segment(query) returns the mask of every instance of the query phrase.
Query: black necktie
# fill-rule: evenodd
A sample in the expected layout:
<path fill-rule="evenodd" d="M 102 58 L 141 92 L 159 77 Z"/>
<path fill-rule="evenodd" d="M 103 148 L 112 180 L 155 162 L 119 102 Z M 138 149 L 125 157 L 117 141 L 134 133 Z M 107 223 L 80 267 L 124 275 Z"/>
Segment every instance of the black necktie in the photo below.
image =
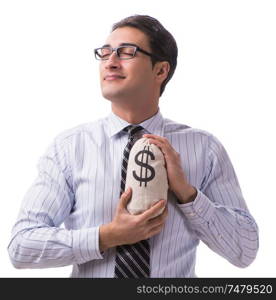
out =
<path fill-rule="evenodd" d="M 142 241 L 129 245 L 121 245 L 116 247 L 115 272 L 115 278 L 145 278 L 150 276 L 150 255 L 149 240 L 142 240 Z M 123 159 L 121 175 L 121 194 L 124 192 L 126 179 L 127 168 L 129 156 L 130 151 L 135 141 L 134 139 L 137 132 L 143 129 L 141 126 L 136 126 L 130 125 L 123 129 L 129 133 L 128 142 L 124 150 L 123 155 Z"/>

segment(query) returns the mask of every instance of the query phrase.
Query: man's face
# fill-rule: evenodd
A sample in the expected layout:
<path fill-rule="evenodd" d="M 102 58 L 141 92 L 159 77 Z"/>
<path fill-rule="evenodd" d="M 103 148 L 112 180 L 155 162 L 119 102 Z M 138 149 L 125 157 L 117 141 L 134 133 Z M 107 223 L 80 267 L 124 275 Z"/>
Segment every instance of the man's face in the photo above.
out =
<path fill-rule="evenodd" d="M 102 93 L 105 98 L 114 101 L 131 101 L 131 99 L 139 97 L 146 98 L 150 96 L 156 84 L 154 81 L 154 74 L 151 59 L 149 56 L 137 51 L 134 58 L 126 60 L 120 60 L 114 51 L 108 60 L 100 62 L 100 78 Z M 134 44 L 146 51 L 151 53 L 148 39 L 146 35 L 138 29 L 130 27 L 124 27 L 114 30 L 108 37 L 105 44 L 114 48 L 126 43 Z"/>

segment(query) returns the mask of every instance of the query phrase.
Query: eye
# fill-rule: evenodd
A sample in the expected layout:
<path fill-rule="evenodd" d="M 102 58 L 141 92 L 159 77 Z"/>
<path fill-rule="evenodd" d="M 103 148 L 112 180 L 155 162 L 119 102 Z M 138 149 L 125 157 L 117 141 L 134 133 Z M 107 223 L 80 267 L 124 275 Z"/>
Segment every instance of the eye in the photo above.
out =
<path fill-rule="evenodd" d="M 111 54 L 111 50 L 108 48 L 101 48 L 100 51 L 100 56 L 103 58 L 107 57 Z"/>
<path fill-rule="evenodd" d="M 118 48 L 118 52 L 120 57 L 123 58 L 131 58 L 133 57 L 135 52 L 135 48 L 133 47 L 128 46 L 130 47 L 125 46 L 127 47 L 122 47 Z"/>

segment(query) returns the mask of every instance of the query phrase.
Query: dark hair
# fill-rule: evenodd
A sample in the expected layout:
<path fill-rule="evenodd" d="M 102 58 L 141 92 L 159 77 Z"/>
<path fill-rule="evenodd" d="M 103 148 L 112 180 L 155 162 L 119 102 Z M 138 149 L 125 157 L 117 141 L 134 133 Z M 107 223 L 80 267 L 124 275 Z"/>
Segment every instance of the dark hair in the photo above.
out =
<path fill-rule="evenodd" d="M 152 17 L 145 15 L 134 15 L 129 17 L 125 18 L 118 22 L 113 25 L 112 32 L 118 28 L 130 26 L 136 28 L 145 33 L 149 40 L 150 47 L 152 52 L 156 57 L 151 58 L 153 66 L 159 61 L 168 61 L 170 65 L 170 69 L 167 78 L 163 82 L 160 89 L 160 97 L 165 90 L 165 86 L 172 77 L 176 68 L 177 62 L 177 55 L 178 51 L 176 42 L 173 36 L 163 26 L 158 20 Z"/>

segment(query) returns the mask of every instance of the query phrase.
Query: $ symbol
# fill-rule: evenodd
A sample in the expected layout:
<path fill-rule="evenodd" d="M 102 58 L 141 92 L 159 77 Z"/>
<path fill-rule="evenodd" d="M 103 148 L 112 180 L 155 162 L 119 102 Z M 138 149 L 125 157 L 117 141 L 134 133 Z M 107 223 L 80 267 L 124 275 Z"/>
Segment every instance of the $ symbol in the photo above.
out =
<path fill-rule="evenodd" d="M 145 184 L 145 188 L 147 186 L 147 182 L 151 181 L 155 176 L 155 171 L 153 167 L 148 164 L 149 155 L 152 160 L 155 160 L 155 157 L 153 153 L 149 150 L 149 146 L 145 146 L 144 148 L 145 149 L 138 152 L 135 157 L 135 161 L 137 165 L 141 166 L 140 173 L 140 177 L 137 175 L 135 171 L 133 171 L 133 176 L 136 180 L 140 182 L 140 186 L 142 186 L 142 182 L 146 183 Z M 145 168 L 145 175 L 143 178 L 143 168 Z M 139 155 L 142 155 L 141 160 L 139 160 Z M 151 172 L 148 177 L 148 170 Z M 144 163 L 144 156 L 146 161 Z"/>

